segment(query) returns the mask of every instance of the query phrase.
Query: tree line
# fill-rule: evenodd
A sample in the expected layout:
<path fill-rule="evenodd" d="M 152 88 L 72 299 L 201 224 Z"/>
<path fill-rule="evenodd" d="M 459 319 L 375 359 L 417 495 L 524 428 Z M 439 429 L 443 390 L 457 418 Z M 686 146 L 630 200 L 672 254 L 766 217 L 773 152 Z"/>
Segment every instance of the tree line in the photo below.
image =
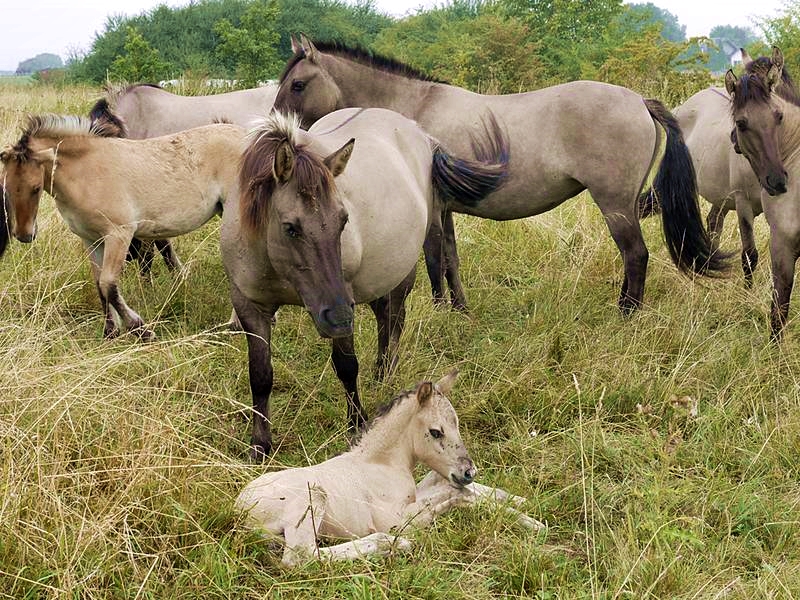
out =
<path fill-rule="evenodd" d="M 106 80 L 155 81 L 181 76 L 236 79 L 243 87 L 278 77 L 285 61 L 291 56 L 290 35 L 302 32 L 316 40 L 334 41 L 363 48 L 400 60 L 441 80 L 485 93 L 512 93 L 576 79 L 595 79 L 623 85 L 674 104 L 713 81 L 714 72 L 726 69 L 729 63 L 719 44 L 746 46 L 752 54 L 764 54 L 772 43 L 782 46 L 790 67 L 800 59 L 800 0 L 788 0 L 782 17 L 758 22 L 764 34 L 763 41 L 748 28 L 719 26 L 706 38 L 688 38 L 675 16 L 651 3 L 623 4 L 621 0 L 459 0 L 401 18 L 393 18 L 376 10 L 371 0 L 198 0 L 178 9 L 163 5 L 135 17 L 111 16 L 86 55 L 69 57 L 68 78 L 99 83 Z"/>

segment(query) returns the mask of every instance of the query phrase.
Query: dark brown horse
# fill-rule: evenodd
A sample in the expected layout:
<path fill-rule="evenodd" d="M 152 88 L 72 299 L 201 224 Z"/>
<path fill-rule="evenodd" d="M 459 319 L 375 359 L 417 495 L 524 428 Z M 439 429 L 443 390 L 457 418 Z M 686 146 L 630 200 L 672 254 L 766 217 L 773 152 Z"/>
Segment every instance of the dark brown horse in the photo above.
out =
<path fill-rule="evenodd" d="M 784 98 L 776 91 L 781 86 L 784 60 L 780 49 L 774 48 L 770 63 L 764 63 L 764 68 L 749 71 L 738 77 L 730 70 L 725 74 L 726 89 L 731 96 L 731 113 L 735 130 L 735 144 L 748 161 L 762 188 L 761 203 L 770 228 L 770 248 L 773 284 L 773 296 L 771 310 L 771 331 L 773 339 L 779 340 L 787 321 L 795 271 L 795 264 L 800 252 L 800 102 L 796 97 Z"/>
<path fill-rule="evenodd" d="M 10 232 L 11 224 L 9 218 L 9 210 L 4 188 L 2 184 L 0 184 L 0 255 L 1 257 L 4 253 L 10 240 Z"/>
<path fill-rule="evenodd" d="M 275 103 L 276 109 L 296 111 L 307 126 L 334 109 L 357 106 L 381 107 L 395 110 L 414 120 L 454 152 L 468 157 L 472 149 L 463 132 L 480 124 L 480 116 L 488 110 L 496 114 L 508 132 L 511 150 L 507 184 L 478 205 L 470 206 L 456 198 L 447 205 L 453 211 L 498 220 L 520 219 L 547 211 L 587 189 L 603 215 L 612 236 L 622 255 L 625 275 L 619 299 L 619 308 L 627 314 L 642 305 L 648 254 L 639 224 L 637 200 L 650 172 L 657 172 L 654 185 L 661 202 L 665 237 L 671 258 L 681 270 L 710 275 L 728 270 L 728 259 L 715 252 L 700 217 L 694 171 L 677 122 L 657 100 L 646 100 L 631 90 L 598 82 L 578 81 L 526 93 L 495 96 L 478 94 L 428 79 L 405 65 L 352 48 L 314 44 L 303 36 L 300 44 L 293 40 L 294 55 L 286 66 Z M 454 306 L 463 307 L 465 300 L 458 277 L 458 264 L 452 220 L 445 214 L 444 231 L 433 229 L 426 242 L 426 256 L 435 299 L 442 299 L 442 241 Z"/>

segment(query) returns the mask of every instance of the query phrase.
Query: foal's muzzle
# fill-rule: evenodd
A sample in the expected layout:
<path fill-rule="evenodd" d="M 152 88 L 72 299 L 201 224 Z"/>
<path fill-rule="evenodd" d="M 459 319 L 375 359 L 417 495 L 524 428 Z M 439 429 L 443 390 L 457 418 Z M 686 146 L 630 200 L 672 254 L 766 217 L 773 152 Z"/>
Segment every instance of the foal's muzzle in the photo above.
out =
<path fill-rule="evenodd" d="M 458 468 L 453 471 L 450 476 L 452 482 L 459 486 L 466 486 L 473 482 L 478 470 L 470 458 L 461 459 Z"/>

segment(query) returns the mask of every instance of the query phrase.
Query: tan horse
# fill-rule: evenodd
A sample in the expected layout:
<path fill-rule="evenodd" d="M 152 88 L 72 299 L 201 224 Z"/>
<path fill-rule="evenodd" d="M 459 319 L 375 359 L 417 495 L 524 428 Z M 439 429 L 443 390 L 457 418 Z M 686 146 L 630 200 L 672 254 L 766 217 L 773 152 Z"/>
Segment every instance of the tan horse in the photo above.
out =
<path fill-rule="evenodd" d="M 378 323 L 378 373 L 383 373 L 394 365 L 405 313 L 404 301 L 413 284 L 417 261 L 439 197 L 454 194 L 477 202 L 503 183 L 506 168 L 504 139 L 498 130 L 488 131 L 485 148 L 495 148 L 496 160 L 484 163 L 459 159 L 447 153 L 414 122 L 394 112 L 381 109 L 346 109 L 327 116 L 305 132 L 296 120 L 274 112 L 254 134 L 242 160 L 239 208 L 224 211 L 221 238 L 222 257 L 231 285 L 232 302 L 248 339 L 249 371 L 254 410 L 252 452 L 255 459 L 272 450 L 269 403 L 273 380 L 271 360 L 271 318 L 281 304 L 302 305 L 308 310 L 320 335 L 332 339 L 332 363 L 346 390 L 349 426 L 353 431 L 366 420 L 357 392 L 358 363 L 353 346 L 354 303 L 369 303 Z"/>
<path fill-rule="evenodd" d="M 473 503 L 481 499 L 506 503 L 506 508 L 528 529 L 541 529 L 544 525 L 508 506 L 508 502 L 519 505 L 525 499 L 473 482 L 477 471 L 461 439 L 457 415 L 448 398 L 457 373 L 451 372 L 434 384 L 428 381 L 418 384 L 414 390 L 403 392 L 378 411 L 359 441 L 350 451 L 319 464 L 267 473 L 250 482 L 237 497 L 236 508 L 247 513 L 248 525 L 265 533 L 282 537 L 285 545 L 282 563 L 289 567 L 315 558 L 332 560 L 351 559 L 372 554 L 385 554 L 394 549 L 407 550 L 411 541 L 395 535 L 410 526 L 427 526 L 434 518 L 455 506 Z M 433 471 L 419 483 L 415 484 L 414 469 L 420 462 Z M 329 547 L 317 547 L 318 538 L 353 540 Z"/>
<path fill-rule="evenodd" d="M 545 212 L 587 189 L 601 211 L 623 258 L 625 274 L 618 305 L 627 314 L 642 303 L 648 255 L 639 223 L 637 204 L 639 194 L 651 171 L 658 171 L 654 183 L 661 202 L 665 236 L 671 257 L 681 270 L 711 275 L 727 270 L 727 258 L 715 253 L 700 216 L 693 169 L 677 123 L 658 101 L 646 100 L 631 90 L 598 82 L 578 81 L 526 93 L 496 96 L 484 95 L 430 80 L 404 65 L 357 50 L 330 45 L 317 47 L 303 36 L 300 44 L 293 40 L 294 55 L 285 68 L 274 107 L 279 110 L 290 110 L 302 115 L 306 126 L 333 110 L 353 106 L 377 106 L 395 110 L 414 120 L 454 152 L 468 157 L 472 150 L 462 131 L 476 126 L 487 109 L 497 115 L 510 136 L 509 179 L 501 189 L 473 207 L 457 198 L 447 204 L 454 211 L 497 220 L 520 219 Z M 434 231 L 426 244 L 426 257 L 436 299 L 442 297 L 441 268 L 442 238 L 454 306 L 464 306 L 464 294 L 457 276 L 458 265 L 452 221 L 445 217 L 444 230 Z"/>
<path fill-rule="evenodd" d="M 726 212 L 736 210 L 742 247 L 741 260 L 747 288 L 752 285 L 752 274 L 758 262 L 758 253 L 755 243 L 753 228 L 754 218 L 761 214 L 761 187 L 748 162 L 736 149 L 730 114 L 730 97 L 724 88 L 711 88 L 698 92 L 673 112 L 679 122 L 689 148 L 697 175 L 699 193 L 713 206 L 708 216 L 708 228 L 717 240 L 723 229 Z M 789 72 L 784 67 L 780 85 L 776 87 L 776 93 L 786 99 L 798 98 L 797 92 Z M 743 64 L 747 72 L 768 72 L 771 62 L 768 57 L 760 57 L 754 60 L 743 51 Z"/>
<path fill-rule="evenodd" d="M 745 73 L 739 78 L 730 70 L 725 74 L 726 89 L 732 98 L 731 111 L 738 147 L 749 163 L 762 187 L 761 202 L 770 230 L 770 250 L 774 291 L 771 310 L 771 330 L 773 339 L 780 339 L 787 320 L 797 258 L 800 254 L 800 153 L 800 99 L 786 100 L 776 92 L 782 81 L 784 59 L 780 49 L 774 48 L 769 69 Z"/>
<path fill-rule="evenodd" d="M 85 118 L 43 115 L 29 117 L 19 142 L 0 154 L 5 170 L 6 191 L 12 208 L 13 234 L 20 241 L 31 242 L 36 234 L 36 218 L 42 191 L 54 197 L 59 212 L 72 231 L 82 239 L 89 250 L 92 270 L 105 315 L 104 336 L 112 337 L 120 333 L 114 317 L 118 315 L 124 328 L 147 340 L 154 337 L 139 315 L 128 306 L 116 285 L 132 238 L 159 239 L 184 234 L 197 229 L 221 211 L 226 200 L 237 193 L 238 160 L 241 153 L 245 130 L 233 125 L 212 125 L 150 140 L 131 140 L 106 137 Z"/>
<path fill-rule="evenodd" d="M 213 123 L 232 123 L 247 128 L 260 117 L 271 110 L 277 90 L 277 85 L 271 84 L 257 88 L 210 95 L 188 96 L 177 95 L 151 84 L 138 84 L 119 89 L 109 89 L 105 97 L 97 102 L 90 112 L 91 121 L 100 123 L 116 136 L 140 139 L 162 136 Z M 135 237 L 131 246 L 131 255 L 139 260 L 142 274 L 148 273 L 152 264 L 153 256 L 152 243 L 142 243 Z M 168 240 L 155 240 L 155 245 L 162 255 L 168 268 L 173 270 L 181 265 Z"/>

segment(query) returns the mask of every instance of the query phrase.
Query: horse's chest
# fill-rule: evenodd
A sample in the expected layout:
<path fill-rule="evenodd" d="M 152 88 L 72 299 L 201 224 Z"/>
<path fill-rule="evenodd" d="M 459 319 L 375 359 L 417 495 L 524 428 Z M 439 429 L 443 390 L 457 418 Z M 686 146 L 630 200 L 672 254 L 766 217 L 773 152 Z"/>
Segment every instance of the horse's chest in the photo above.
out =
<path fill-rule="evenodd" d="M 84 217 L 82 218 L 80 214 L 74 212 L 68 207 L 59 205 L 58 210 L 70 230 L 75 234 L 84 239 L 91 240 L 95 240 L 103 236 L 93 225 L 92 221 L 88 220 Z"/>

